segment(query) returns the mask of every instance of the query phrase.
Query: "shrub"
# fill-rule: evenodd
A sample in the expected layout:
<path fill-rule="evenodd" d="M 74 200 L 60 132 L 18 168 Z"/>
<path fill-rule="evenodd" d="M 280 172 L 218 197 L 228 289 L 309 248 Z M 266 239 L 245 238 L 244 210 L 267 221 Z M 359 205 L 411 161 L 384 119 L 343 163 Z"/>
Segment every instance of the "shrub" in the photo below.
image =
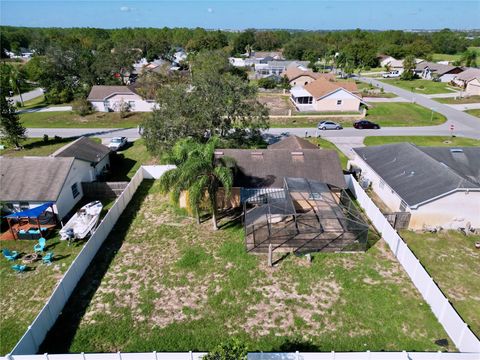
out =
<path fill-rule="evenodd" d="M 261 88 L 268 89 L 272 89 L 276 88 L 277 84 L 277 83 L 274 79 L 268 78 L 263 78 L 258 81 L 258 86 Z"/>
<path fill-rule="evenodd" d="M 241 343 L 237 340 L 234 340 L 224 344 L 218 346 L 201 359 L 205 360 L 247 360 L 247 350 L 245 345 Z"/>
<path fill-rule="evenodd" d="M 82 117 L 92 113 L 93 109 L 89 101 L 83 98 L 78 99 L 73 102 L 72 106 L 73 110 Z"/>
<path fill-rule="evenodd" d="M 48 143 L 49 139 L 49 136 L 46 134 L 44 134 L 43 137 L 43 141 L 44 143 Z"/>

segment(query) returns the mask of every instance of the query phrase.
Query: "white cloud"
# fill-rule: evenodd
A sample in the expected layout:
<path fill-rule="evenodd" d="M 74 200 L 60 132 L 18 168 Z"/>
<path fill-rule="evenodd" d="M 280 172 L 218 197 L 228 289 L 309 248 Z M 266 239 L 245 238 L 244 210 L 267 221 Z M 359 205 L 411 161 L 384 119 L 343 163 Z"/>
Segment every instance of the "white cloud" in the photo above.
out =
<path fill-rule="evenodd" d="M 210 13 L 213 13 L 215 11 L 211 8 L 209 8 L 206 10 Z"/>
<path fill-rule="evenodd" d="M 120 11 L 125 12 L 129 12 L 133 10 L 133 9 L 127 6 L 122 6 L 121 8 L 120 6 Z"/>

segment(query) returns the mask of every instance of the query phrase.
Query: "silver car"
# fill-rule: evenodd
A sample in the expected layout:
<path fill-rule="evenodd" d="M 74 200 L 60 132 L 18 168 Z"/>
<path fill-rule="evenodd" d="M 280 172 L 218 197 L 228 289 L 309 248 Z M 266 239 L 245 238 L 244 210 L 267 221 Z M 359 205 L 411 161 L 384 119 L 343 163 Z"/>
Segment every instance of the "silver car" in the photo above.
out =
<path fill-rule="evenodd" d="M 342 125 L 332 121 L 323 121 L 319 123 L 318 124 L 318 129 L 323 130 L 339 130 L 343 129 Z"/>

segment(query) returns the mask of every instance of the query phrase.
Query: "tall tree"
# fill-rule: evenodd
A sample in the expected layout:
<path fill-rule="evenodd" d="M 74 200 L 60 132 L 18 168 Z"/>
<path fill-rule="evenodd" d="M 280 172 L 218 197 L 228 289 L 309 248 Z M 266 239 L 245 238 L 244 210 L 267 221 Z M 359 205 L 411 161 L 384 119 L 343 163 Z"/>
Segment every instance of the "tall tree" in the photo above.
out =
<path fill-rule="evenodd" d="M 177 167 L 164 173 L 160 179 L 160 185 L 162 192 L 171 194 L 173 200 L 178 203 L 181 194 L 185 192 L 188 199 L 188 206 L 196 215 L 198 223 L 200 208 L 202 203 L 208 202 L 212 216 L 212 225 L 214 230 L 218 230 L 217 221 L 217 194 L 220 187 L 224 188 L 224 196 L 229 197 L 233 184 L 233 169 L 235 165 L 234 160 L 227 157 L 223 157 L 219 159 L 215 159 L 215 149 L 219 141 L 218 137 L 211 137 L 206 144 L 203 144 L 191 139 L 184 139 L 177 142 L 173 149 L 169 160 L 173 162 Z"/>
<path fill-rule="evenodd" d="M 26 139 L 26 130 L 21 124 L 14 105 L 12 101 L 7 99 L 3 93 L 0 93 L 1 122 L 0 125 L 2 137 L 7 143 L 13 145 L 17 148 L 20 147 L 20 141 Z"/>
<path fill-rule="evenodd" d="M 403 66 L 404 70 L 401 76 L 402 81 L 403 80 L 411 80 L 415 78 L 415 75 L 414 70 L 416 66 L 415 58 L 413 55 L 409 55 L 404 59 L 403 64 Z"/>

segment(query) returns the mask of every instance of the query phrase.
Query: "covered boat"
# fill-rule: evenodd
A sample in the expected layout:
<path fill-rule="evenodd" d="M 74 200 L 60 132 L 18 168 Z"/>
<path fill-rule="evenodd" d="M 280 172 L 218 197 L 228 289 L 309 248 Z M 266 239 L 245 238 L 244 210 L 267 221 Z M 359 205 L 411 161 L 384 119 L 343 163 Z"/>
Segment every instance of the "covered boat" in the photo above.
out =
<path fill-rule="evenodd" d="M 63 227 L 60 231 L 61 239 L 64 240 L 83 239 L 91 232 L 92 232 L 98 223 L 100 216 L 103 207 L 100 201 L 94 201 L 87 204 L 78 210 L 72 217 Z"/>

